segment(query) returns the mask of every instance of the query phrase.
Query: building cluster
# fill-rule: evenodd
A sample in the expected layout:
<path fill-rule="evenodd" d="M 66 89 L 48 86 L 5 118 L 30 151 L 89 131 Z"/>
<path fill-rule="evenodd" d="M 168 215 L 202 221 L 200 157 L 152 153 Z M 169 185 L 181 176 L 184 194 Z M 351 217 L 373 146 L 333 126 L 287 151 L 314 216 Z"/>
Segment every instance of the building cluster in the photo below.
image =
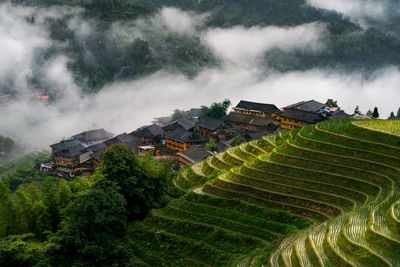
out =
<path fill-rule="evenodd" d="M 172 121 L 170 117 L 157 118 L 151 125 L 143 126 L 128 134 L 124 133 L 116 136 L 102 129 L 93 130 L 81 133 L 51 146 L 54 159 L 54 164 L 58 174 L 71 176 L 75 175 L 90 176 L 100 162 L 100 154 L 114 144 L 122 144 L 132 149 L 139 155 L 153 151 L 153 156 L 160 161 L 171 160 L 175 161 L 177 166 L 181 167 L 204 159 L 215 152 L 207 151 L 206 144 L 213 143 L 214 149 L 218 152 L 224 151 L 231 146 L 232 141 L 236 136 L 240 136 L 247 141 L 258 139 L 267 134 L 273 134 L 279 131 L 289 130 L 326 120 L 352 117 L 343 112 L 337 107 L 331 107 L 313 100 L 297 103 L 280 109 L 274 105 L 244 101 L 240 101 L 229 114 L 221 118 L 201 117 L 201 109 L 191 109 L 185 113 L 185 117 Z"/>

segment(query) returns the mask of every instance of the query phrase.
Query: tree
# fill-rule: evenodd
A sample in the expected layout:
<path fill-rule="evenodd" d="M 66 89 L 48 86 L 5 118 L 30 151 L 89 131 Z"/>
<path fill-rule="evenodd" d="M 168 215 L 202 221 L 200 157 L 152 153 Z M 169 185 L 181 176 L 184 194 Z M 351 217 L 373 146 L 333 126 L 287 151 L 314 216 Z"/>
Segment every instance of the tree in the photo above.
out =
<path fill-rule="evenodd" d="M 63 224 L 62 229 L 50 238 L 46 252 L 52 264 L 56 265 L 71 266 L 125 266 L 126 254 L 118 243 L 120 238 L 124 235 L 127 224 L 127 218 L 126 201 L 124 197 L 117 192 L 118 188 L 110 182 L 106 188 L 94 188 L 77 197 L 73 204 L 68 206 L 65 212 L 66 221 Z"/>
<path fill-rule="evenodd" d="M 379 114 L 378 109 L 379 108 L 375 107 L 372 115 L 373 118 L 379 118 Z"/>
<path fill-rule="evenodd" d="M 389 118 L 387 119 L 395 119 L 396 117 L 394 114 L 394 112 L 391 112 Z"/>
<path fill-rule="evenodd" d="M 72 193 L 70 188 L 68 184 L 65 180 L 60 180 L 59 182 L 58 189 L 56 197 L 56 202 L 59 210 L 60 210 L 66 207 L 71 201 L 72 197 Z"/>
<path fill-rule="evenodd" d="M 209 117 L 220 118 L 226 115 L 227 110 L 231 104 L 231 102 L 229 99 L 225 99 L 223 102 L 217 103 L 213 103 L 210 107 L 204 106 L 201 107 L 201 117 Z"/>
<path fill-rule="evenodd" d="M 60 218 L 59 211 L 57 205 L 56 192 L 57 194 L 57 185 L 53 177 L 47 177 L 45 181 L 42 183 L 41 188 L 43 204 L 48 207 L 48 211 L 50 215 L 52 228 L 51 229 L 54 233 L 57 229 L 58 225 L 60 222 Z"/>
<path fill-rule="evenodd" d="M 15 193 L 14 207 L 13 207 L 15 214 L 14 226 L 17 233 L 23 234 L 24 233 L 34 233 L 35 223 L 35 214 L 31 199 L 28 196 L 22 189 L 18 189 Z"/>
<path fill-rule="evenodd" d="M 370 110 L 368 110 L 366 114 L 368 117 L 372 117 L 373 112 Z"/>
<path fill-rule="evenodd" d="M 189 115 L 186 111 L 177 109 L 175 109 L 172 115 L 171 121 L 173 121 L 183 118 L 188 118 L 189 116 Z"/>
<path fill-rule="evenodd" d="M 241 144 L 246 142 L 245 138 L 240 135 L 235 136 L 232 140 L 231 145 L 232 146 L 237 146 Z"/>
<path fill-rule="evenodd" d="M 360 110 L 358 105 L 357 105 L 354 111 L 354 114 L 357 115 L 362 115 L 362 112 Z"/>
<path fill-rule="evenodd" d="M 115 145 L 102 154 L 101 162 L 98 168 L 99 179 L 94 186 L 102 188 L 107 187 L 109 181 L 118 187 L 118 192 L 123 195 L 127 202 L 128 215 L 131 220 L 136 219 L 143 218 L 151 208 L 160 207 L 164 201 L 167 185 L 165 173 L 162 167 L 146 157 L 140 161 L 133 151 L 122 145 Z"/>
<path fill-rule="evenodd" d="M 0 182 L 0 238 L 6 236 L 11 233 L 12 225 L 13 225 L 12 220 L 12 215 L 13 211 L 11 196 L 8 184 L 4 183 L 5 182 Z"/>
<path fill-rule="evenodd" d="M 334 101 L 333 99 L 328 99 L 326 103 L 324 104 L 331 107 L 338 107 L 337 100 Z"/>
<path fill-rule="evenodd" d="M 400 107 L 397 112 L 396 118 L 400 119 Z"/>
<path fill-rule="evenodd" d="M 218 146 L 215 142 L 214 139 L 211 138 L 209 141 L 210 142 L 206 144 L 206 150 L 209 151 L 214 152 L 218 150 Z"/>

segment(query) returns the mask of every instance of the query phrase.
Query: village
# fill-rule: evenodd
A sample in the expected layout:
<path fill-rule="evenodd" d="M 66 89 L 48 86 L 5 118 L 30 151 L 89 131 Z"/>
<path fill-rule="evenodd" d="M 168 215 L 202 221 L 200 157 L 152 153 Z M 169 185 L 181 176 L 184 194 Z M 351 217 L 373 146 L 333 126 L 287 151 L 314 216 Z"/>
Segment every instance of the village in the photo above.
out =
<path fill-rule="evenodd" d="M 59 176 L 66 177 L 81 176 L 88 177 L 94 174 L 96 168 L 101 160 L 101 153 L 116 144 L 122 144 L 133 150 L 139 155 L 150 154 L 159 161 L 173 161 L 175 169 L 200 161 L 215 153 L 222 152 L 232 146 L 260 138 L 265 135 L 274 134 L 280 131 L 286 131 L 327 120 L 349 118 L 353 116 L 348 114 L 335 105 L 327 105 L 314 100 L 303 101 L 281 108 L 273 104 L 251 102 L 242 100 L 228 114 L 219 118 L 208 116 L 202 116 L 202 108 L 193 108 L 184 112 L 185 116 L 175 120 L 171 117 L 156 118 L 151 125 L 145 125 L 132 132 L 115 135 L 103 129 L 96 129 L 76 134 L 67 140 L 63 140 L 50 146 L 52 151 L 53 162 L 41 164 L 41 171 L 55 171 Z"/>

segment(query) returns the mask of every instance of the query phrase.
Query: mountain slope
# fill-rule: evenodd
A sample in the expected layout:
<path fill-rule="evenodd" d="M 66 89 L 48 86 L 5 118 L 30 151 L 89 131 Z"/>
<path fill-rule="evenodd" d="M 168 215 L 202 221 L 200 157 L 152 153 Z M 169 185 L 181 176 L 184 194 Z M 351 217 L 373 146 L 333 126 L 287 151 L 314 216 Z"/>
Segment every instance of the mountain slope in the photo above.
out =
<path fill-rule="evenodd" d="M 368 129 L 373 127 L 374 121 L 360 123 L 349 120 L 339 121 L 330 121 L 272 136 L 267 136 L 257 141 L 235 147 L 182 170 L 174 183 L 184 196 L 172 202 L 165 209 L 155 210 L 144 222 L 131 225 L 130 243 L 137 262 L 145 265 L 218 266 L 222 265 L 255 266 L 267 265 L 280 266 L 340 266 L 355 265 L 396 266 L 400 264 L 400 189 L 400 137 Z M 399 124 L 394 126 L 392 132 L 398 131 Z"/>

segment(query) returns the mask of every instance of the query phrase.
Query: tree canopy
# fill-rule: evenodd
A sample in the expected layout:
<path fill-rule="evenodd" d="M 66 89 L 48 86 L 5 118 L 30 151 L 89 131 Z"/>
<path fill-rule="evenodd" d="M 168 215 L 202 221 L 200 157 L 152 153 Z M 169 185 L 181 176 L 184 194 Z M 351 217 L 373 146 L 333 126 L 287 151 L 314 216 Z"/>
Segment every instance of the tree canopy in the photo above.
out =
<path fill-rule="evenodd" d="M 150 208 L 160 207 L 164 201 L 167 188 L 166 174 L 167 172 L 162 166 L 148 158 L 139 159 L 133 151 L 122 145 L 115 145 L 102 154 L 100 166 L 99 164 L 97 174 L 99 178 L 94 187 L 107 188 L 110 182 L 117 186 L 117 191 L 127 200 L 127 211 L 130 219 L 136 219 L 144 217 Z"/>
<path fill-rule="evenodd" d="M 374 118 L 379 118 L 379 114 L 378 109 L 376 106 L 373 111 L 372 116 Z"/>
<path fill-rule="evenodd" d="M 225 116 L 230 105 L 231 105 L 231 101 L 229 99 L 225 99 L 224 101 L 217 103 L 213 103 L 210 107 L 204 106 L 201 107 L 201 117 L 206 117 L 221 118 Z"/>

